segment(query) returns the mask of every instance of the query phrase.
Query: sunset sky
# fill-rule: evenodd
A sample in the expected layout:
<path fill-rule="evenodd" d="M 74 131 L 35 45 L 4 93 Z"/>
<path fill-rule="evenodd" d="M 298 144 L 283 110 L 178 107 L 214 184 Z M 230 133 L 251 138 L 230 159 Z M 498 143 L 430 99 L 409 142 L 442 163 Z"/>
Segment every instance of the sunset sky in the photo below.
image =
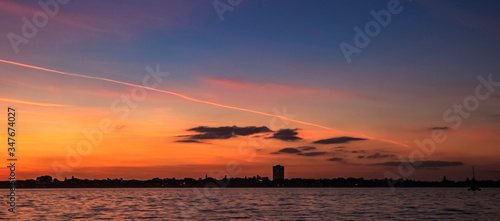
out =
<path fill-rule="evenodd" d="M 353 53 L 348 62 L 340 46 L 342 42 L 355 46 L 356 26 L 365 32 L 365 25 L 376 20 L 370 11 L 388 10 L 388 1 L 369 1 L 353 3 L 349 1 L 244 1 L 232 7 L 226 0 L 215 1 L 232 9 L 219 16 L 213 1 L 70 1 L 66 4 L 57 4 L 57 10 L 33 35 L 24 23 L 46 12 L 34 1 L 0 1 L 0 105 L 2 160 L 7 166 L 7 107 L 16 108 L 16 133 L 17 179 L 31 179 L 43 175 L 57 177 L 147 179 L 156 177 L 169 178 L 216 176 L 240 177 L 257 175 L 272 177 L 272 165 L 285 165 L 285 177 L 327 178 L 342 177 L 385 178 L 387 171 L 400 177 L 419 180 L 464 179 L 471 176 L 472 165 L 476 166 L 476 179 L 500 179 L 500 83 L 485 85 L 487 81 L 500 82 L 500 3 L 493 1 L 401 1 L 388 23 L 357 53 Z M 426 152 L 417 144 L 437 137 L 444 141 L 435 143 L 434 151 Z M 0 171 L 0 180 L 8 180 L 8 170 L 4 165 Z M 26 40 L 12 45 L 13 35 Z M 401 165 L 412 165 L 413 171 L 401 170 Z"/>

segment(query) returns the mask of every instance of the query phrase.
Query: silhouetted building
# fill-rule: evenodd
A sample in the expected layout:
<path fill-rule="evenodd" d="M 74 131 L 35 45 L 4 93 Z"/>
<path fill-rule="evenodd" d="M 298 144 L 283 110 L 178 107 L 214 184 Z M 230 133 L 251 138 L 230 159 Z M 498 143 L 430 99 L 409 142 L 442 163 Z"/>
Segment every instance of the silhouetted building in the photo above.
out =
<path fill-rule="evenodd" d="M 51 176 L 47 175 L 43 176 L 41 176 L 36 178 L 36 180 L 38 187 L 46 187 L 50 185 L 53 181 Z"/>
<path fill-rule="evenodd" d="M 273 181 L 266 177 L 261 177 L 257 175 L 251 178 L 227 178 L 220 180 L 213 178 L 204 179 L 183 178 L 185 179 L 166 178 L 162 179 L 158 178 L 147 180 L 136 180 L 110 179 L 110 178 L 99 180 L 80 179 L 76 178 L 59 181 L 48 176 L 43 176 L 36 179 L 20 180 L 16 180 L 16 188 L 107 188 L 161 188 L 210 187 L 394 187 L 398 188 L 413 187 L 471 187 L 470 191 L 478 191 L 482 187 L 493 187 L 500 188 L 500 180 L 496 181 L 489 180 L 477 181 L 473 175 L 473 180 L 461 181 L 452 181 L 444 178 L 442 182 L 432 181 L 418 181 L 405 179 L 401 178 L 397 180 L 387 179 L 372 179 L 366 180 L 362 178 L 336 178 L 330 179 L 326 178 L 318 179 L 294 178 L 284 179 L 283 174 L 283 166 L 278 165 L 273 168 L 274 177 Z M 0 188 L 10 188 L 12 184 L 8 181 L 0 181 Z"/>
<path fill-rule="evenodd" d="M 274 166 L 273 167 L 273 181 L 282 180 L 284 180 L 284 167 L 280 165 L 276 165 Z"/>
<path fill-rule="evenodd" d="M 52 177 L 48 175 L 44 175 L 46 176 L 41 176 L 36 178 L 37 182 L 49 183 L 52 182 Z"/>

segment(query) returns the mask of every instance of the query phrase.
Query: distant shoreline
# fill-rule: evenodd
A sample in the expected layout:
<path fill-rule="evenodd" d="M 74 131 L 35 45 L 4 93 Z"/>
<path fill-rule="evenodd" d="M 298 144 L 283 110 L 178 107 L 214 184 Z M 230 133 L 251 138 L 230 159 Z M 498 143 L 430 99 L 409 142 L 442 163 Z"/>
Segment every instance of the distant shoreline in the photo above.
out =
<path fill-rule="evenodd" d="M 34 188 L 206 188 L 307 188 L 375 188 L 379 187 L 386 188 L 416 188 L 420 187 L 439 188 L 467 188 L 474 184 L 482 188 L 500 188 L 500 181 L 486 180 L 479 181 L 466 179 L 465 181 L 453 181 L 447 180 L 445 176 L 442 181 L 427 181 L 380 179 L 348 178 L 318 179 L 311 179 L 295 178 L 280 180 L 271 180 L 267 177 L 262 177 L 258 176 L 241 178 L 229 178 L 217 179 L 209 177 L 195 179 L 191 178 L 176 179 L 174 178 L 155 178 L 148 180 L 103 179 L 99 180 L 79 179 L 74 177 L 61 181 L 50 176 L 42 176 L 35 179 L 21 180 L 15 181 L 15 189 Z M 0 188 L 11 188 L 11 181 L 0 181 Z"/>
<path fill-rule="evenodd" d="M 226 189 L 386 189 L 391 187 L 385 187 L 28 187 L 16 188 L 19 189 L 24 189 L 22 190 L 31 189 L 90 189 L 184 189 L 203 188 Z M 393 187 L 396 189 L 455 189 L 466 189 L 469 187 Z M 483 189 L 496 189 L 500 188 L 500 187 L 480 187 Z M 0 188 L 0 190 L 9 188 Z"/>

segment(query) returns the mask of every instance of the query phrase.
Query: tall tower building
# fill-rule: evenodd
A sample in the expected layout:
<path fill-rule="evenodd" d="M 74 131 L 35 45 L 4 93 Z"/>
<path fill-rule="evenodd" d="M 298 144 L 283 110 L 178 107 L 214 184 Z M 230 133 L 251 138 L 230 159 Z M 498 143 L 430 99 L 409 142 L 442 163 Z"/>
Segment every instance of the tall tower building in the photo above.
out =
<path fill-rule="evenodd" d="M 274 167 L 273 165 L 273 181 L 282 180 L 284 180 L 284 166 L 279 165 L 275 165 Z"/>

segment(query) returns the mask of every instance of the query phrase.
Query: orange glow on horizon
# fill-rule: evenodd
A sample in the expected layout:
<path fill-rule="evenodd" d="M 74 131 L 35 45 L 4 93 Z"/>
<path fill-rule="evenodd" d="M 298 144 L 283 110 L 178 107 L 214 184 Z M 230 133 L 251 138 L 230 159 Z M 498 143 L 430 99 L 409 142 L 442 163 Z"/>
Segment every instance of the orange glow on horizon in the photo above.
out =
<path fill-rule="evenodd" d="M 350 133 L 348 132 L 339 130 L 317 124 L 294 119 L 287 117 L 283 116 L 249 109 L 217 103 L 209 101 L 202 100 L 185 95 L 180 93 L 164 90 L 149 87 L 120 81 L 106 78 L 83 75 L 79 74 L 71 73 L 35 66 L 22 63 L 4 60 L 0 58 L 0 62 L 33 69 L 38 70 L 64 75 L 82 78 L 104 81 L 133 87 L 142 88 L 147 90 L 154 91 L 166 94 L 174 95 L 183 99 L 195 102 L 202 103 L 214 106 L 246 112 L 257 114 L 265 116 L 274 117 L 287 121 L 320 128 L 341 133 Z M 408 147 L 407 145 L 396 141 L 383 139 L 378 139 L 364 135 L 360 135 L 364 138 L 368 138 L 385 142 L 396 144 L 404 147 Z"/>

